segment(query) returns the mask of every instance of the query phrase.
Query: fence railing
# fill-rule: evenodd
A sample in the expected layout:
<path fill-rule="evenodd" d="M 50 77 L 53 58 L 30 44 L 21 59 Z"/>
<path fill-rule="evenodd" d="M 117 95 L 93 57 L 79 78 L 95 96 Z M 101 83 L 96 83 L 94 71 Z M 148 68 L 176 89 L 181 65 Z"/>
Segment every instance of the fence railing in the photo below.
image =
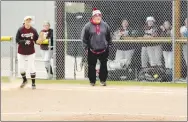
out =
<path fill-rule="evenodd" d="M 1 36 L 1 46 L 2 44 L 2 43 L 8 45 L 9 45 L 9 49 L 3 50 L 1 50 L 1 76 L 4 76 L 9 77 L 9 81 L 10 79 L 10 82 L 13 77 L 15 72 L 14 71 L 14 49 L 13 44 L 14 46 L 13 37 L 9 36 Z M 6 53 L 8 52 L 10 53 L 6 55 L 5 52 Z M 5 58 L 4 53 L 6 56 Z"/>
<path fill-rule="evenodd" d="M 173 42 L 172 38 L 165 38 L 163 37 L 159 38 L 159 37 L 150 39 L 141 37 L 135 38 L 128 37 L 121 40 L 113 40 L 113 45 L 110 50 L 108 65 L 108 69 L 112 76 L 110 77 L 113 78 L 108 80 L 117 80 L 115 79 L 122 80 L 130 80 L 137 81 L 137 80 L 141 67 L 139 64 L 141 61 L 141 57 L 140 52 L 141 54 L 141 48 L 143 43 L 153 43 L 164 44 L 166 43 L 173 44 Z M 57 43 L 64 43 L 65 46 L 60 48 L 65 48 L 64 56 L 65 64 L 65 69 L 61 69 L 63 70 L 58 74 L 65 74 L 65 79 L 87 79 L 87 58 L 85 54 L 84 56 L 84 51 L 83 49 L 81 40 L 71 39 L 56 39 Z M 134 57 L 132 67 L 128 67 L 132 70 L 132 72 L 128 72 L 122 71 L 127 69 L 120 66 L 117 64 L 122 62 L 120 61 L 115 61 L 115 59 L 117 52 L 118 48 L 122 47 L 123 43 L 126 47 L 127 43 L 135 44 L 137 45 L 135 48 L 137 51 L 134 52 Z M 183 72 L 184 74 L 184 70 L 182 68 L 180 63 L 178 64 L 177 62 L 183 58 L 181 55 L 180 59 L 177 58 L 169 59 L 176 63 L 174 63 L 175 67 L 172 73 L 172 77 L 174 72 L 174 77 L 172 81 L 179 81 L 179 78 L 180 80 Z M 183 45 L 187 42 L 187 38 L 179 38 L 175 40 L 175 48 L 178 48 L 177 44 L 178 45 Z M 174 54 L 180 53 L 181 50 L 176 49 L 171 52 Z M 115 68 L 113 69 L 109 69 L 110 65 L 117 65 L 113 67 Z M 122 68 L 122 70 L 118 72 L 114 70 L 119 70 Z M 130 77 L 127 79 L 123 79 L 123 77 Z M 99 63 L 96 69 L 99 68 Z M 127 74 L 129 73 L 134 73 L 132 74 Z M 127 76 L 127 75 L 131 75 L 132 76 Z M 127 54 L 128 56 L 128 51 Z"/>

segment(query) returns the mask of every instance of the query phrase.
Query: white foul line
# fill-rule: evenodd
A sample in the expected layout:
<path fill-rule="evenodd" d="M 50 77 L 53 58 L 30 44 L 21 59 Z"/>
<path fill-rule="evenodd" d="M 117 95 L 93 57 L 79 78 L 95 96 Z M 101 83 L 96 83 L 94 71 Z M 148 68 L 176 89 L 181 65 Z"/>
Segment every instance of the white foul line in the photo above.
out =
<path fill-rule="evenodd" d="M 187 116 L 181 115 L 167 115 L 161 114 L 163 115 L 157 114 L 148 114 L 144 113 L 146 114 L 142 113 L 138 114 L 122 113 L 105 113 L 87 112 L 88 113 L 80 112 L 65 112 L 67 113 L 63 112 L 31 112 L 27 113 L 17 112 L 18 113 L 14 112 L 16 113 L 1 113 L 1 115 L 12 115 L 16 116 L 23 115 L 49 115 L 47 116 L 51 115 L 55 116 L 56 115 L 66 116 L 75 115 L 120 115 L 124 116 L 122 115 L 127 116 L 125 115 L 134 116 L 146 116 L 161 117 L 171 117 L 175 118 L 173 117 L 178 118 L 176 117 L 181 118 L 187 118 Z"/>

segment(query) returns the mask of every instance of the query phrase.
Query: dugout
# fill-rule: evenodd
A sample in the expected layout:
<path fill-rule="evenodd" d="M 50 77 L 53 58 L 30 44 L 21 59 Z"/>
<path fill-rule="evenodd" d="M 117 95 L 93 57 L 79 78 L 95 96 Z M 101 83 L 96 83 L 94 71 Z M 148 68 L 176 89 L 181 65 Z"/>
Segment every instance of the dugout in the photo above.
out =
<path fill-rule="evenodd" d="M 147 16 L 154 16 L 157 22 L 157 25 L 161 25 L 164 21 L 164 20 L 168 20 L 172 23 L 172 1 L 118 1 L 101 1 L 95 0 L 97 1 L 79 0 L 69 1 L 63 0 L 65 1 L 56 1 L 56 11 L 55 15 L 56 21 L 56 38 L 59 39 L 65 39 L 65 19 L 67 19 L 65 13 L 65 2 L 84 3 L 85 7 L 85 9 L 84 13 L 79 13 L 85 15 L 85 19 L 88 19 L 90 17 L 92 10 L 93 7 L 98 7 L 96 8 L 100 9 L 103 14 L 103 18 L 110 26 L 113 33 L 121 24 L 121 21 L 125 18 L 132 21 L 129 21 L 132 28 L 139 31 L 141 33 L 137 33 L 141 36 L 142 35 L 141 28 L 142 28 L 144 23 Z M 184 19 L 187 15 L 187 2 L 185 1 L 176 1 L 176 22 L 177 20 L 176 27 L 179 28 L 182 24 L 184 20 Z M 65 53 L 57 53 L 56 60 L 56 75 L 57 79 L 64 79 L 66 73 L 62 70 L 65 69 Z M 58 52 L 66 52 L 65 48 L 61 48 L 66 46 L 65 45 L 66 41 L 57 41 L 57 45 L 56 50 Z M 72 32 L 68 34 L 68 38 L 72 38 L 79 39 L 78 33 Z M 177 46 L 177 53 L 178 59 L 182 58 L 181 50 L 181 46 Z M 74 24 L 75 19 L 71 19 L 69 23 L 70 23 L 71 27 L 77 26 L 75 22 Z M 178 65 L 182 64 L 182 61 L 177 61 L 177 65 Z M 179 73 L 175 75 L 180 78 L 181 73 Z M 116 42 L 116 46 L 120 46 L 119 42 Z M 75 15 L 73 14 L 69 14 L 69 16 L 76 16 L 76 13 Z M 139 59 L 140 52 L 138 51 L 137 53 Z M 176 36 L 179 36 L 179 32 L 176 32 Z M 113 52 L 110 58 L 114 58 Z M 80 30 L 80 27 L 84 24 L 83 22 L 79 28 Z M 137 62 L 138 65 L 141 62 Z M 177 69 L 182 69 L 178 67 Z M 73 53 L 70 55 L 74 55 Z M 126 46 L 126 42 L 125 45 L 123 46 Z M 68 53 L 70 53 L 69 50 Z M 69 31 L 71 30 L 66 30 Z M 79 42 L 74 42 L 77 43 Z M 75 45 L 77 44 L 72 44 Z"/>

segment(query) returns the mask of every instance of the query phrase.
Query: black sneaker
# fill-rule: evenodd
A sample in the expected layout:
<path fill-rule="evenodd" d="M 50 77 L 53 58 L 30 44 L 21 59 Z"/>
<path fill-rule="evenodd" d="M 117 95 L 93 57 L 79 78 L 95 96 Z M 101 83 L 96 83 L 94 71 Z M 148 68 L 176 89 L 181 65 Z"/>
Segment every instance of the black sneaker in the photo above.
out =
<path fill-rule="evenodd" d="M 106 86 L 106 82 L 102 81 L 100 81 L 100 85 L 102 86 Z"/>
<path fill-rule="evenodd" d="M 36 89 L 36 85 L 34 84 L 32 84 L 32 89 Z"/>
<path fill-rule="evenodd" d="M 27 81 L 23 81 L 23 82 L 20 86 L 20 88 L 24 88 L 28 82 Z"/>
<path fill-rule="evenodd" d="M 91 86 L 95 86 L 95 83 L 90 83 Z"/>

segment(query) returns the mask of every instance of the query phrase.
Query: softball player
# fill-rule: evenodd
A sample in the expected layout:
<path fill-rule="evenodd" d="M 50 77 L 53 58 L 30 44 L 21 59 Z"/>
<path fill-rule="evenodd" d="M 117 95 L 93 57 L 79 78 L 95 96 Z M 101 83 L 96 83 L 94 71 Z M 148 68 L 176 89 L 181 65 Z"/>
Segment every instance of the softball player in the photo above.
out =
<path fill-rule="evenodd" d="M 180 29 L 180 32 L 182 37 L 188 37 L 188 18 L 186 18 L 184 22 L 184 27 L 183 25 Z M 187 44 L 184 44 L 183 47 L 183 55 L 186 62 L 186 64 L 188 64 L 187 57 Z"/>
<path fill-rule="evenodd" d="M 142 68 L 144 68 L 148 67 L 148 61 L 150 65 L 150 66 L 154 67 L 158 66 L 162 66 L 162 46 L 161 44 L 149 43 L 144 43 L 141 51 L 141 56 Z M 145 28 L 144 29 L 144 33 L 145 31 L 144 37 L 149 38 L 157 37 L 159 36 L 158 32 L 158 28 L 155 23 L 156 23 L 156 19 L 155 21 L 154 17 L 150 16 L 151 17 L 147 17 L 146 22 Z"/>
<path fill-rule="evenodd" d="M 36 30 L 36 29 L 31 26 L 32 20 L 33 20 L 31 16 L 27 16 L 24 18 L 24 22 L 23 26 L 18 29 L 16 36 L 16 41 L 18 44 L 18 66 L 20 70 L 21 75 L 23 79 L 23 83 L 21 84 L 20 88 L 23 88 L 27 83 L 26 73 L 24 65 L 26 60 L 28 61 L 28 69 L 29 69 L 32 81 L 32 88 L 35 89 L 36 89 L 35 80 L 36 75 L 35 66 L 35 51 L 34 44 L 38 38 L 38 34 Z"/>
<path fill-rule="evenodd" d="M 180 29 L 180 32 L 182 37 L 188 38 L 188 18 L 186 18 L 184 22 L 184 27 L 183 25 Z M 188 52 L 187 54 L 188 48 L 187 43 L 183 44 L 183 48 L 182 46 L 183 49 L 182 49 L 185 62 L 186 62 L 186 65 L 188 65 L 188 61 L 187 56 Z M 188 77 L 188 75 L 186 78 L 186 82 Z"/>
<path fill-rule="evenodd" d="M 41 55 L 45 64 L 45 67 L 48 74 L 50 74 L 48 77 L 48 79 L 52 78 L 53 75 L 52 68 L 50 61 L 52 57 L 53 53 L 53 46 L 52 48 L 53 44 L 53 29 L 50 28 L 50 23 L 46 21 L 45 21 L 43 25 L 44 28 L 41 32 L 45 33 L 43 35 L 44 37 L 42 38 L 46 39 L 50 39 L 50 46 L 49 48 L 49 44 L 42 44 L 42 43 L 41 41 L 40 47 L 41 51 Z M 49 68 L 50 66 L 50 70 L 49 72 Z"/>

